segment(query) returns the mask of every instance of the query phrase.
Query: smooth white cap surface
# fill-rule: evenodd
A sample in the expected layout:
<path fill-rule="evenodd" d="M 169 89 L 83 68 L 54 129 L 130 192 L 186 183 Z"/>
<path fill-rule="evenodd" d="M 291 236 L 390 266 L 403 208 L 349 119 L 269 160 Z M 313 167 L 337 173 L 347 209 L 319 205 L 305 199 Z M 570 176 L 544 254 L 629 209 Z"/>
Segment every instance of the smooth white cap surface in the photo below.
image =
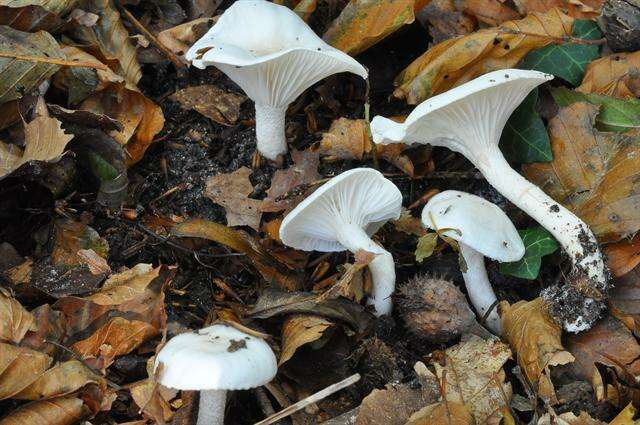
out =
<path fill-rule="evenodd" d="M 280 228 L 280 237 L 285 245 L 298 249 L 309 251 L 333 252 L 348 250 L 336 239 L 341 226 L 353 224 L 361 228 L 371 237 L 387 220 L 400 218 L 402 195 L 397 187 L 376 170 L 368 168 L 356 168 L 345 172 L 331 179 L 304 200 L 284 218 Z"/>
<path fill-rule="evenodd" d="M 498 206 L 478 196 L 463 192 L 452 190 L 448 190 L 440 193 L 431 198 L 422 211 L 422 222 L 424 226 L 435 230 L 434 225 L 438 230 L 449 229 L 458 229 L 460 233 L 453 230 L 443 231 L 444 235 L 467 245 L 485 256 L 501 262 L 512 262 L 521 259 L 525 252 L 525 248 L 518 232 L 509 218 Z"/>
<path fill-rule="evenodd" d="M 175 336 L 161 349 L 156 358 L 154 366 L 154 372 L 162 362 L 163 366 L 158 381 L 166 387 L 183 390 L 239 390 L 252 388 L 269 383 L 277 373 L 277 361 L 271 348 L 264 340 L 247 334 L 229 325 L 217 324 L 192 333 L 186 333 Z"/>
<path fill-rule="evenodd" d="M 286 106 L 308 87 L 318 81 L 330 75 L 341 72 L 351 72 L 367 79 L 367 70 L 350 56 L 326 43 L 294 12 L 286 7 L 262 0 L 239 0 L 232 4 L 223 14 L 215 25 L 186 52 L 186 59 L 200 69 L 213 64 L 220 69 L 235 82 L 257 103 L 273 106 Z"/>

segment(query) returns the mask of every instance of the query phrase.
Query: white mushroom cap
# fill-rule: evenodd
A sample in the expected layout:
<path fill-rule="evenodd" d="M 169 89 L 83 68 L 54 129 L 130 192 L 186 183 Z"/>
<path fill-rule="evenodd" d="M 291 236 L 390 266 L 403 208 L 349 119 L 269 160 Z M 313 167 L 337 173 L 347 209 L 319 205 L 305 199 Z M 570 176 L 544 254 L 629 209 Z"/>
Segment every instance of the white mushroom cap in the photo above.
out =
<path fill-rule="evenodd" d="M 264 340 L 247 334 L 229 325 L 217 324 L 192 333 L 186 333 L 175 336 L 161 349 L 155 360 L 154 371 L 161 362 L 163 366 L 158 381 L 166 387 L 183 390 L 240 390 L 252 388 L 269 383 L 277 373 L 277 361 L 271 348 Z"/>
<path fill-rule="evenodd" d="M 364 230 L 368 236 L 373 235 L 387 220 L 400 218 L 402 195 L 396 186 L 379 172 L 369 168 L 356 168 L 345 172 L 331 179 L 304 200 L 284 218 L 280 228 L 280 237 L 284 244 L 299 249 L 309 251 L 333 252 L 349 250 L 337 240 L 342 225 L 354 225 Z"/>
<path fill-rule="evenodd" d="M 224 72 L 246 92 L 256 103 L 278 107 L 288 105 L 309 86 L 330 75 L 342 72 L 349 72 L 359 75 L 363 78 L 367 77 L 367 70 L 351 57 L 326 43 L 295 13 L 286 7 L 262 0 L 239 0 L 226 10 L 215 25 L 187 51 L 186 58 L 199 68 L 214 65 Z"/>
<path fill-rule="evenodd" d="M 510 262 L 519 260 L 525 254 L 525 248 L 518 232 L 509 218 L 498 206 L 478 196 L 463 192 L 452 190 L 448 190 L 440 193 L 431 198 L 423 209 L 422 216 L 423 225 L 434 230 L 434 224 L 439 229 L 457 229 L 460 233 L 453 230 L 446 230 L 442 234 L 467 245 L 485 256 L 501 262 Z"/>

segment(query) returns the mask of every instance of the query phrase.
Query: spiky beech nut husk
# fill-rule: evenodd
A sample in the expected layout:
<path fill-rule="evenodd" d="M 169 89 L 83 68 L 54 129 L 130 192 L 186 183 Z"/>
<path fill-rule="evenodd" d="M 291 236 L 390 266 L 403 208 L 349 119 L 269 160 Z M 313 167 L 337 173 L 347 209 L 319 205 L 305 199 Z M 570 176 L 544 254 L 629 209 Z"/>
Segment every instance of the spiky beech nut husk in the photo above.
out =
<path fill-rule="evenodd" d="M 444 343 L 465 333 L 477 326 L 475 316 L 462 292 L 451 282 L 441 277 L 432 277 L 424 275 L 414 277 L 404 284 L 399 290 L 397 302 L 399 312 L 408 330 L 418 337 L 436 343 Z"/>

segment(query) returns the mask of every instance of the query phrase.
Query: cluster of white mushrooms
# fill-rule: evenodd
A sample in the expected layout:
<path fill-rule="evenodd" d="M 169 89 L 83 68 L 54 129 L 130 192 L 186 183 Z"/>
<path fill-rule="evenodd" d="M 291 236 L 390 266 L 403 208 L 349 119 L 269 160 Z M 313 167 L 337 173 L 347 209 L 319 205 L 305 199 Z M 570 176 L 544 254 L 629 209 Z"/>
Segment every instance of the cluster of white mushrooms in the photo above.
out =
<path fill-rule="evenodd" d="M 534 71 L 506 69 L 488 73 L 418 105 L 402 124 L 377 115 L 370 124 L 374 143 L 427 144 L 446 147 L 463 155 L 477 167 L 489 183 L 506 198 L 541 224 L 559 241 L 572 262 L 571 285 L 548 287 L 542 294 L 568 331 L 577 332 L 588 329 L 600 314 L 608 286 L 609 275 L 595 237 L 585 223 L 511 168 L 497 145 L 508 117 L 533 88 L 551 79 L 550 75 Z M 322 79 L 335 73 L 348 72 L 367 78 L 367 70 L 348 55 L 326 44 L 290 9 L 262 0 L 239 0 L 229 7 L 207 34 L 193 45 L 185 56 L 198 68 L 214 65 L 240 86 L 255 103 L 257 150 L 271 161 L 286 153 L 285 120 L 287 106 L 307 88 Z M 373 288 L 368 300 L 378 316 L 391 313 L 395 281 L 395 265 L 392 255 L 370 237 L 389 220 L 399 218 L 403 198 L 398 188 L 377 170 L 357 167 L 331 179 L 303 201 L 285 217 L 280 228 L 280 239 L 288 246 L 307 251 L 334 252 L 347 250 L 353 253 L 363 250 L 376 255 L 368 266 L 372 274 Z M 156 358 L 156 373 L 161 384 L 176 389 L 201 391 L 198 424 L 224 424 L 225 391 L 251 388 L 265 384 L 275 376 L 278 368 L 275 357 L 267 342 L 230 326 L 218 324 L 193 333 L 177 335 L 165 345 Z M 475 195 L 449 190 L 432 197 L 422 211 L 422 225 L 457 241 L 466 264 L 463 275 L 469 297 L 477 313 L 496 334 L 501 332 L 500 318 L 495 308 L 496 300 L 484 264 L 484 256 L 500 262 L 518 261 L 524 254 L 525 248 L 513 224 L 499 207 Z M 562 304 L 572 304 L 572 309 L 563 309 Z"/>

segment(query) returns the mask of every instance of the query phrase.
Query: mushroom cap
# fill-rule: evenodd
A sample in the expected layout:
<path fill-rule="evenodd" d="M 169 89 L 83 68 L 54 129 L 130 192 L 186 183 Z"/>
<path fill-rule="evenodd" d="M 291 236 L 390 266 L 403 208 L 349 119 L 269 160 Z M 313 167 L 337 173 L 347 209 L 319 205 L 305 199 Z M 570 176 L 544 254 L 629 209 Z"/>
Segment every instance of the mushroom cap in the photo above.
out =
<path fill-rule="evenodd" d="M 355 168 L 342 173 L 328 181 L 305 199 L 284 218 L 279 233 L 283 243 L 294 248 L 309 251 L 315 250 L 325 252 L 343 251 L 347 249 L 336 239 L 340 225 L 352 224 L 362 228 L 370 237 L 390 219 L 399 219 L 401 209 L 402 195 L 397 187 L 376 170 L 369 168 Z"/>
<path fill-rule="evenodd" d="M 380 116 L 375 116 L 371 123 L 372 136 L 375 143 L 386 144 L 402 142 L 407 144 L 416 143 L 429 144 L 448 147 L 461 153 L 468 157 L 468 145 L 473 144 L 497 144 L 505 124 L 514 110 L 535 87 L 553 78 L 551 75 L 537 71 L 513 69 L 505 69 L 491 72 L 424 101 L 413 110 L 402 124 L 397 123 Z"/>
<path fill-rule="evenodd" d="M 456 190 L 449 190 L 437 194 L 428 201 L 422 212 L 422 222 L 424 226 L 435 230 L 434 225 L 439 229 L 457 229 L 460 233 L 453 230 L 444 231 L 443 234 L 453 239 L 463 243 L 479 252 L 485 256 L 501 262 L 512 262 L 521 259 L 526 251 L 518 232 L 509 218 L 498 206 L 478 196 Z"/>
<path fill-rule="evenodd" d="M 286 106 L 308 87 L 318 81 L 330 75 L 341 72 L 351 72 L 367 79 L 367 70 L 350 56 L 326 43 L 294 12 L 286 7 L 263 0 L 239 0 L 232 4 L 222 15 L 214 26 L 187 51 L 186 58 L 195 66 L 202 69 L 212 64 L 220 69 L 241 87 L 254 101 L 272 106 Z"/>
<path fill-rule="evenodd" d="M 167 387 L 183 390 L 242 390 L 256 387 L 271 381 L 277 372 L 277 361 L 271 348 L 264 340 L 245 333 L 229 325 L 218 324 L 201 329 L 196 332 L 179 334 L 170 340 L 155 357 L 154 372 L 161 362 L 162 366 L 158 382 Z"/>

